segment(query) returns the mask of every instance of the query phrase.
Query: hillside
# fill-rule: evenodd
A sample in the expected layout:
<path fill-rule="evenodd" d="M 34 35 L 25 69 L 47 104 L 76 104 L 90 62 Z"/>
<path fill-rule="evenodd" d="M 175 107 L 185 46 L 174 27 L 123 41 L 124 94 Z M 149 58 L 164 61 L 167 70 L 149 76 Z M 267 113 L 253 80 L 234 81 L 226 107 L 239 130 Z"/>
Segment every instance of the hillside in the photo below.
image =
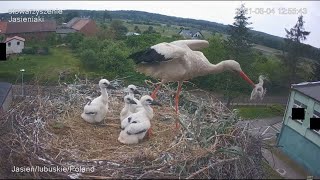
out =
<path fill-rule="evenodd" d="M 228 25 L 208 21 L 204 20 L 199 20 L 187 18 L 183 18 L 159 14 L 140 11 L 125 10 L 111 11 L 105 11 L 83 10 L 64 10 L 62 15 L 45 15 L 44 18 L 47 19 L 54 19 L 60 22 L 65 22 L 74 16 L 90 17 L 94 19 L 99 22 L 102 22 L 107 19 L 120 19 L 130 21 L 134 24 L 142 24 L 147 25 L 158 26 L 165 25 L 166 27 L 171 26 L 186 27 L 198 29 L 208 32 L 206 35 L 217 32 L 217 33 L 228 34 Z M 281 50 L 284 44 L 284 38 L 268 34 L 267 33 L 253 30 L 251 30 L 253 43 L 269 47 L 270 48 Z M 305 45 L 304 48 L 306 49 L 304 57 L 312 59 L 320 59 L 320 49 L 309 45 Z M 12 16 L 21 16 L 19 15 L 13 15 L 6 13 L 2 13 L 4 14 L 0 14 L 0 20 L 8 20 Z M 23 15 L 27 17 L 29 15 Z"/>

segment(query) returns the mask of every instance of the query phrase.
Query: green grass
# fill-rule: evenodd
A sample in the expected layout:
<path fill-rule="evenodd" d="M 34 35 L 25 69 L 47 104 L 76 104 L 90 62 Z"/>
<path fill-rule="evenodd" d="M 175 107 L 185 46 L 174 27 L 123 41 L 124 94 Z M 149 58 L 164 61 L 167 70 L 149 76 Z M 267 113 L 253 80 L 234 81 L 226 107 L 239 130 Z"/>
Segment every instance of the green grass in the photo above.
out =
<path fill-rule="evenodd" d="M 261 51 L 266 54 L 269 55 L 283 54 L 281 53 L 283 52 L 277 49 L 272 48 L 265 46 L 257 44 L 254 44 L 253 48 L 254 48 Z"/>
<path fill-rule="evenodd" d="M 257 107 L 249 106 L 241 106 L 236 108 L 239 110 L 239 116 L 243 118 L 244 119 L 249 119 L 247 120 L 261 118 L 266 118 L 278 116 L 282 116 L 284 114 L 285 108 L 284 106 L 278 105 L 274 105 L 270 106 Z"/>
<path fill-rule="evenodd" d="M 24 78 L 26 82 L 32 79 L 36 79 L 40 82 L 56 83 L 58 79 L 59 73 L 61 71 L 68 71 L 73 75 L 79 72 L 81 68 L 79 59 L 76 58 L 69 49 L 65 48 L 50 48 L 50 55 L 21 55 L 14 57 L 10 58 L 9 60 L 0 62 L 0 81 L 5 81 L 13 83 L 20 81 L 21 76 L 20 69 L 25 69 Z"/>
<path fill-rule="evenodd" d="M 131 21 L 127 20 L 121 20 L 123 21 L 123 25 L 127 27 L 129 32 L 134 32 L 134 27 L 137 26 L 138 26 L 142 33 L 143 32 L 147 30 L 149 26 L 153 26 L 153 29 L 158 32 L 162 35 L 165 36 L 170 37 L 173 35 L 177 35 L 180 30 L 180 26 L 181 28 L 182 26 L 171 25 L 170 27 L 167 27 L 166 24 L 161 24 L 161 26 L 155 25 L 138 24 L 132 23 L 134 24 L 128 23 Z M 205 38 L 206 39 L 210 38 L 212 33 L 209 31 L 205 30 L 201 30 L 201 32 Z M 105 22 L 105 23 L 108 27 L 110 24 L 110 22 Z M 186 28 L 192 29 L 194 28 L 187 27 L 183 27 Z"/>

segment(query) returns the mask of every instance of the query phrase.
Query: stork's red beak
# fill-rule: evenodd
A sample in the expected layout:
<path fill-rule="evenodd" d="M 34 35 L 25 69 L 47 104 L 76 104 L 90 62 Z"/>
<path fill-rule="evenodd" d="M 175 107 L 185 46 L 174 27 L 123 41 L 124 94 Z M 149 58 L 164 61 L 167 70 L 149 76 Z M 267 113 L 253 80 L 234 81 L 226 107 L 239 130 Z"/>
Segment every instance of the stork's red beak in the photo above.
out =
<path fill-rule="evenodd" d="M 239 73 L 241 77 L 245 80 L 251 85 L 252 85 L 253 89 L 255 86 L 255 85 L 251 79 L 242 71 L 239 72 Z"/>

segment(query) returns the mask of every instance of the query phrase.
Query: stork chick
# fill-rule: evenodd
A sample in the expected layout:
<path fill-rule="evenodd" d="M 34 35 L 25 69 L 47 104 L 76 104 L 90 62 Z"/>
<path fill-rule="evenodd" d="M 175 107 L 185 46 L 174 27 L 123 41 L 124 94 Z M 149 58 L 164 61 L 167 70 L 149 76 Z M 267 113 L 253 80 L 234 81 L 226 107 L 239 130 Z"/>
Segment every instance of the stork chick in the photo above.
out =
<path fill-rule="evenodd" d="M 81 116 L 86 122 L 93 123 L 97 123 L 102 121 L 107 113 L 108 109 L 108 97 L 107 88 L 115 89 L 110 83 L 109 81 L 105 79 L 101 79 L 99 82 L 99 86 L 101 91 L 101 95 L 91 101 L 91 99 L 89 99 L 90 101 L 84 106 L 84 110 Z"/>
<path fill-rule="evenodd" d="M 133 96 L 136 94 L 137 94 L 141 95 L 142 94 L 138 91 L 136 86 L 131 84 L 131 85 L 128 86 L 129 96 L 136 102 L 138 103 L 136 104 L 132 104 L 129 106 L 129 110 L 132 114 L 133 113 L 137 112 L 137 106 L 141 105 L 140 104 L 140 101 Z"/>
<path fill-rule="evenodd" d="M 138 100 L 132 97 L 130 96 L 132 95 L 126 95 L 124 98 L 124 100 L 125 104 L 123 109 L 121 110 L 120 115 L 120 123 L 121 123 L 123 119 L 124 119 L 133 113 L 135 112 L 130 111 L 130 107 L 133 105 L 137 105 L 137 102 L 139 102 Z"/>
<path fill-rule="evenodd" d="M 151 126 L 150 122 L 154 115 L 153 110 L 150 106 L 151 105 L 157 105 L 161 106 L 161 104 L 157 102 L 151 97 L 148 95 L 142 96 L 140 101 L 142 106 L 138 106 L 137 108 L 138 112 L 130 115 L 121 122 L 121 131 L 119 136 L 118 141 L 124 144 L 137 144 L 140 140 L 144 138 L 147 132 Z"/>
<path fill-rule="evenodd" d="M 255 87 L 252 91 L 251 95 L 250 100 L 254 100 L 259 98 L 260 100 L 264 100 L 263 99 L 265 95 L 267 90 L 265 89 L 267 88 L 263 88 L 264 80 L 268 80 L 267 77 L 266 77 L 262 75 L 260 75 L 259 78 L 259 83 L 255 85 Z"/>

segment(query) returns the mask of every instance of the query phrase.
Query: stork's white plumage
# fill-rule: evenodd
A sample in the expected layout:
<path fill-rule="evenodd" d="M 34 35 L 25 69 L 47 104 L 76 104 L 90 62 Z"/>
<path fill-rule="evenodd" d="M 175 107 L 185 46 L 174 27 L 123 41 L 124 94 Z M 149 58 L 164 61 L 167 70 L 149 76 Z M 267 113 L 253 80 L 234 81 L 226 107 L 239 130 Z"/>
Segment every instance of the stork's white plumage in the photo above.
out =
<path fill-rule="evenodd" d="M 135 93 L 136 94 L 142 95 L 141 94 L 138 90 L 136 86 L 131 84 L 132 85 L 129 85 L 127 89 L 128 89 L 129 95 L 136 103 L 137 101 L 137 104 L 131 104 L 129 107 L 129 111 L 133 113 L 138 112 L 136 111 L 137 107 L 137 106 L 141 105 L 139 100 L 134 97 Z"/>
<path fill-rule="evenodd" d="M 139 140 L 143 139 L 147 132 L 150 128 L 151 126 L 150 122 L 152 119 L 154 115 L 153 114 L 153 109 L 149 106 L 152 105 L 162 105 L 152 99 L 149 95 L 142 96 L 140 101 L 142 106 L 138 106 L 137 108 L 138 112 L 130 115 L 121 122 L 121 130 L 120 134 L 118 138 L 118 141 L 124 144 L 135 144 L 139 142 Z"/>
<path fill-rule="evenodd" d="M 84 110 L 81 116 L 86 122 L 93 123 L 101 122 L 104 118 L 107 113 L 108 109 L 108 97 L 107 88 L 115 89 L 110 83 L 109 81 L 105 79 L 101 79 L 99 82 L 99 86 L 101 91 L 101 95 L 93 100 L 91 102 L 91 100 L 84 106 Z"/>
<path fill-rule="evenodd" d="M 205 40 L 180 40 L 169 43 L 164 42 L 155 45 L 143 51 L 137 52 L 128 57 L 133 59 L 137 65 L 137 71 L 143 73 L 156 79 L 160 79 L 160 83 L 152 93 L 151 97 L 156 98 L 156 94 L 160 87 L 162 83 L 173 82 L 178 82 L 178 87 L 175 99 L 175 105 L 176 113 L 178 113 L 178 109 L 179 95 L 183 81 L 191 79 L 199 76 L 203 76 L 209 74 L 213 74 L 220 73 L 227 70 L 237 72 L 245 80 L 251 85 L 255 88 L 255 84 L 247 76 L 242 70 L 239 63 L 233 60 L 226 60 L 221 62 L 217 64 L 211 64 L 201 51 L 196 51 L 209 46 L 209 42 Z M 176 120 L 176 128 L 178 128 L 178 123 Z"/>
<path fill-rule="evenodd" d="M 265 95 L 267 90 L 265 90 L 267 89 L 263 87 L 264 81 L 264 80 L 268 80 L 267 79 L 265 76 L 261 75 L 259 77 L 259 83 L 255 85 L 255 87 L 252 91 L 251 95 L 250 100 L 254 100 L 260 98 L 260 100 L 264 100 L 263 99 Z"/>
<path fill-rule="evenodd" d="M 120 115 L 120 123 L 121 123 L 123 119 L 124 119 L 130 115 L 134 113 L 135 112 L 130 111 L 130 107 L 133 105 L 137 105 L 137 102 L 141 103 L 136 99 L 131 97 L 131 95 L 126 95 L 124 98 L 124 100 L 125 104 L 123 109 L 121 110 Z"/>

